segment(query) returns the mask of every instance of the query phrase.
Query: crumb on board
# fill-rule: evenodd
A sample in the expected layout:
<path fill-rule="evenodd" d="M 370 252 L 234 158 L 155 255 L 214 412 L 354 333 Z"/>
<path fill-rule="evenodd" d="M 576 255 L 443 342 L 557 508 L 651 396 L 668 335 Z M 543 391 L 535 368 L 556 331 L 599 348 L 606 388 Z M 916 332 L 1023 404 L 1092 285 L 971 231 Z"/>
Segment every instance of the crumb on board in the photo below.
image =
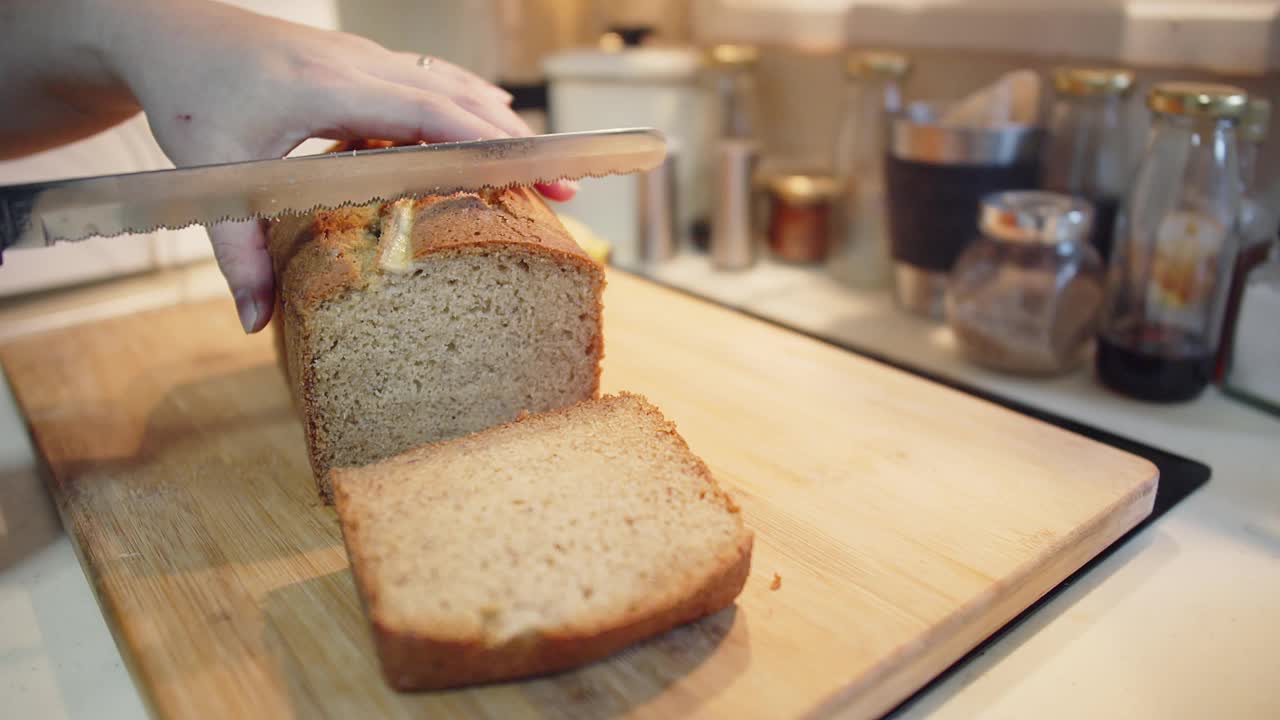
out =
<path fill-rule="evenodd" d="M 774 573 L 773 578 L 769 586 L 770 591 L 774 591 L 780 589 L 782 582 L 782 578 L 778 573 Z"/>

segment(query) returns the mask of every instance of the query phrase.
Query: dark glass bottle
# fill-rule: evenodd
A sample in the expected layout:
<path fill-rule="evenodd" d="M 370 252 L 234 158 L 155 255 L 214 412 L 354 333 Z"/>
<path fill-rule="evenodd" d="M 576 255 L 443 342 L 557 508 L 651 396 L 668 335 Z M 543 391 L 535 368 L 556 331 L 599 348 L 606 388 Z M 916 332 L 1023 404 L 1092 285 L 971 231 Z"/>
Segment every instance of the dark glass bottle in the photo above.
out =
<path fill-rule="evenodd" d="M 1238 221 L 1241 203 L 1236 125 L 1247 104 L 1246 92 L 1230 86 L 1190 83 L 1166 83 L 1154 87 L 1147 100 L 1154 114 L 1152 133 L 1132 189 L 1120 214 L 1108 276 L 1106 300 L 1095 361 L 1099 378 L 1106 386 L 1136 398 L 1159 402 L 1185 401 L 1196 397 L 1210 382 L 1221 329 L 1224 303 L 1238 244 Z"/>

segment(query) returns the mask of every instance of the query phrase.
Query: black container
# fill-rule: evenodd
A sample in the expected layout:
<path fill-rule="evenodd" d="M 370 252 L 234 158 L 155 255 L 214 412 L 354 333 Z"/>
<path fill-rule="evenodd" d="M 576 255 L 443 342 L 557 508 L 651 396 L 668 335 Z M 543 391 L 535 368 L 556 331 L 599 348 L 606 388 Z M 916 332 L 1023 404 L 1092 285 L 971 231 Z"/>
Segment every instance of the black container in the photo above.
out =
<path fill-rule="evenodd" d="M 942 165 L 924 162 L 916 162 L 889 157 L 886 162 L 889 233 L 891 237 L 891 252 L 894 260 L 920 269 L 943 273 L 949 272 L 958 256 L 976 236 L 980 200 L 989 193 L 1035 187 L 1038 170 L 1034 161 L 1005 166 L 965 165 Z"/>
<path fill-rule="evenodd" d="M 947 105 L 916 101 L 891 117 L 885 171 L 888 230 L 896 299 L 901 308 L 941 320 L 947 276 L 957 257 L 976 236 L 980 199 L 993 192 L 1036 189 L 1040 172 L 1038 160 L 1045 132 L 1034 126 L 1006 124 L 990 128 L 940 123 Z"/>

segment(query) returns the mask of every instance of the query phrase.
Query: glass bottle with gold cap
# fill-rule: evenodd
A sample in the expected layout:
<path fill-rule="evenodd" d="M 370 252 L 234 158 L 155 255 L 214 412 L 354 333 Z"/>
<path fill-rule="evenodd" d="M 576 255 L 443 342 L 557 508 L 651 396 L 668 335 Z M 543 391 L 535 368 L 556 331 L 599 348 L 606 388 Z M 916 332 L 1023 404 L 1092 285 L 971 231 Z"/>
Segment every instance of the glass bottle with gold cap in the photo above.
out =
<path fill-rule="evenodd" d="M 1270 197 L 1258 183 L 1256 167 L 1267 135 L 1271 118 L 1271 103 L 1265 98 L 1251 97 L 1239 124 L 1240 146 L 1240 173 L 1243 196 L 1240 223 L 1240 257 L 1237 263 L 1237 272 L 1246 273 L 1263 260 L 1280 221 L 1280 207 L 1276 207 L 1276 198 Z"/>
<path fill-rule="evenodd" d="M 1042 186 L 1048 190 L 1086 198 L 1096 210 L 1091 240 L 1105 260 L 1109 257 L 1115 218 L 1124 191 L 1132 173 L 1135 153 L 1131 152 L 1127 122 L 1127 98 L 1133 86 L 1133 74 L 1125 70 L 1070 67 L 1055 70 L 1052 77 L 1055 94 L 1049 125 L 1049 139 L 1042 166 Z"/>
<path fill-rule="evenodd" d="M 891 263 L 888 245 L 883 172 L 887 115 L 902 110 L 903 100 L 902 85 L 911 70 L 910 58 L 898 53 L 879 51 L 854 51 L 846 59 L 847 84 L 844 111 L 836 144 L 835 170 L 846 193 L 843 211 L 844 236 L 834 249 L 829 269 L 836 279 L 854 287 L 877 288 L 886 286 L 891 275 Z"/>
<path fill-rule="evenodd" d="M 759 56 L 758 47 L 744 44 L 717 44 L 706 50 L 704 68 L 709 87 L 714 98 L 713 109 L 714 130 L 711 137 L 723 138 L 756 139 L 758 132 L 758 111 L 754 72 Z"/>
<path fill-rule="evenodd" d="M 707 49 L 705 60 L 705 77 L 712 97 L 710 138 L 714 187 L 708 246 L 712 266 L 719 270 L 742 270 L 754 264 L 757 255 L 758 231 L 753 205 L 757 204 L 754 176 L 759 154 L 758 106 L 754 74 L 759 55 L 757 48 L 750 45 L 720 44 Z"/>
<path fill-rule="evenodd" d="M 1257 180 L 1256 167 L 1263 143 L 1266 141 L 1272 114 L 1272 105 L 1268 99 L 1260 97 L 1250 97 L 1245 112 L 1240 122 L 1240 137 L 1241 141 L 1240 154 L 1241 179 L 1247 192 L 1252 191 Z"/>
<path fill-rule="evenodd" d="M 1147 102 L 1154 116 L 1146 151 L 1118 219 L 1096 358 L 1098 377 L 1107 387 L 1144 400 L 1171 402 L 1193 399 L 1209 383 L 1221 328 L 1224 302 L 1237 249 L 1241 191 L 1236 128 L 1249 100 L 1244 91 L 1231 86 L 1196 83 L 1162 83 L 1151 90 Z"/>
<path fill-rule="evenodd" d="M 1257 186 L 1256 163 L 1267 134 L 1271 116 L 1271 103 L 1264 98 L 1251 97 L 1240 123 L 1240 150 L 1241 186 L 1243 194 L 1240 219 L 1240 245 L 1234 264 L 1227 298 L 1221 339 L 1215 365 L 1214 379 L 1219 382 L 1224 378 L 1232 350 L 1243 289 L 1251 273 L 1268 258 L 1280 218 L 1280 208 L 1273 206 L 1276 200 L 1264 196 L 1262 189 Z"/>

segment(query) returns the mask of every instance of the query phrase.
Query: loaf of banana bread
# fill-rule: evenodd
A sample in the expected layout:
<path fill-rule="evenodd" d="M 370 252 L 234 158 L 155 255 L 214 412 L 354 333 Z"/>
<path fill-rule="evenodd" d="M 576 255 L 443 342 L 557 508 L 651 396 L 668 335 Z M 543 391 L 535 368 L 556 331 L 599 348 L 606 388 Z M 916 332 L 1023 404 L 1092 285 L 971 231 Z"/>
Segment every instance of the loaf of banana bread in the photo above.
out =
<path fill-rule="evenodd" d="M 277 285 L 276 332 L 282 363 L 304 426 L 312 467 L 322 496 L 331 503 L 330 468 L 368 464 L 425 443 L 455 437 L 513 420 L 522 412 L 534 413 L 567 406 L 597 395 L 602 351 L 601 300 L 604 270 L 578 247 L 534 190 L 520 188 L 401 200 L 282 219 L 271 225 L 268 243 Z"/>

